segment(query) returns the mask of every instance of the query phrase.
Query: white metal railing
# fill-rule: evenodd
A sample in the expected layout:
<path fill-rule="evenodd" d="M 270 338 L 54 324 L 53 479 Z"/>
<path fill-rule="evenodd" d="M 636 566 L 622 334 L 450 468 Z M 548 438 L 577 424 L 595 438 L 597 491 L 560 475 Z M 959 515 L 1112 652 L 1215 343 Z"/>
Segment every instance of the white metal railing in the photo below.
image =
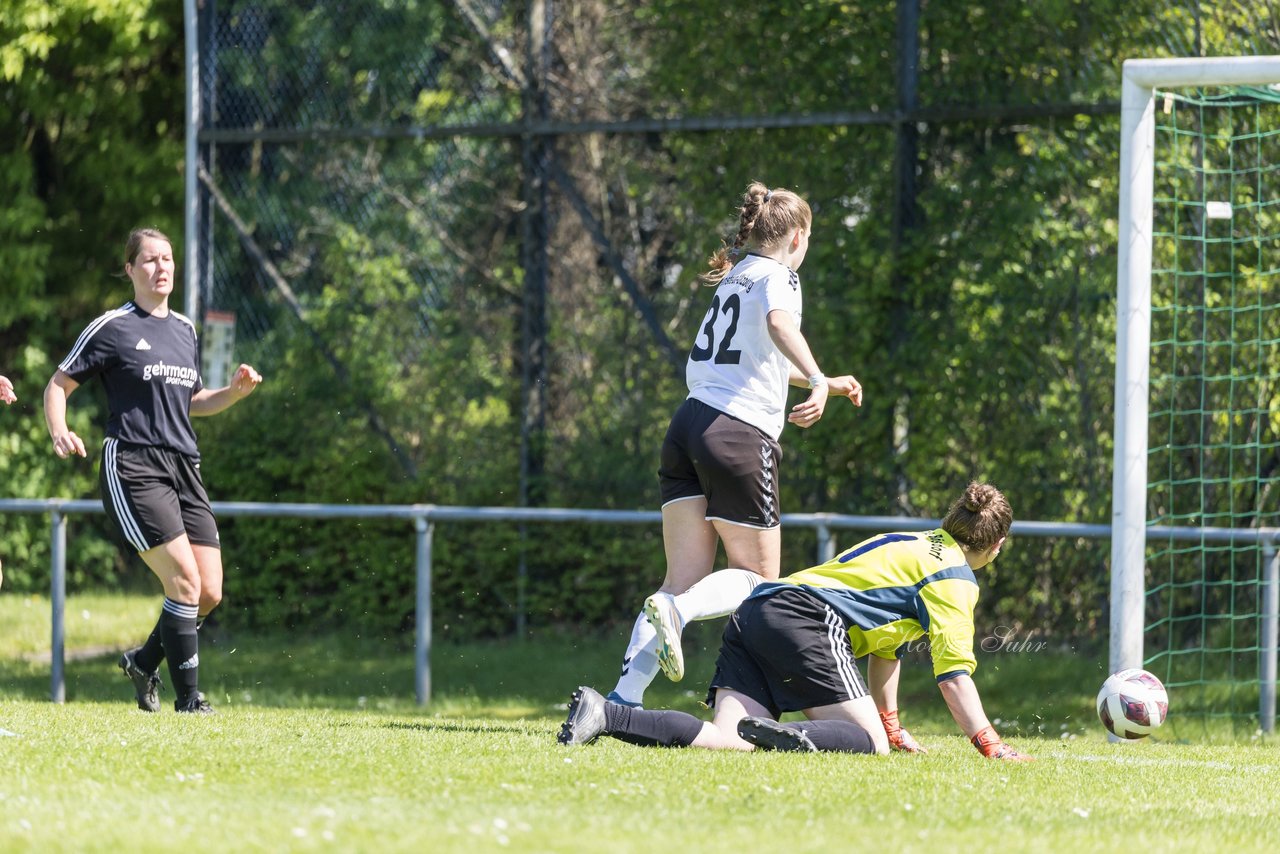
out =
<path fill-rule="evenodd" d="M 432 541 L 435 522 L 498 522 L 660 524 L 660 511 L 629 511 L 553 508 L 470 507 L 430 505 L 347 505 L 291 503 L 213 502 L 216 516 L 400 519 L 413 522 L 416 539 L 415 562 L 415 693 L 420 706 L 430 703 Z M 1260 653 L 1261 723 L 1266 732 L 1275 731 L 1278 633 L 1280 626 L 1280 528 L 1218 528 L 1149 526 L 1146 539 L 1258 543 L 1263 551 L 1265 574 L 1262 588 Z M 51 516 L 51 598 L 52 620 L 51 700 L 65 703 L 65 639 L 66 527 L 68 515 L 104 512 L 100 502 L 91 500 L 36 499 L 0 499 L 0 513 L 43 513 Z M 935 529 L 941 520 L 893 516 L 861 516 L 826 513 L 782 514 L 785 528 L 814 528 L 818 536 L 816 562 L 827 561 L 835 555 L 834 530 L 887 531 L 919 531 Z M 1011 533 L 1018 536 L 1108 539 L 1113 534 L 1109 525 L 1059 522 L 1015 521 Z"/>

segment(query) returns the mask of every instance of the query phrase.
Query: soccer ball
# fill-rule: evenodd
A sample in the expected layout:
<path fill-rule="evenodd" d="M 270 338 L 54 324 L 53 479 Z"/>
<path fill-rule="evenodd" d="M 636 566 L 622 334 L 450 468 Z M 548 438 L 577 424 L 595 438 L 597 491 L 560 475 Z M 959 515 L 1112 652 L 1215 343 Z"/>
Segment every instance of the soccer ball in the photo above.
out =
<path fill-rule="evenodd" d="M 1163 724 L 1167 716 L 1168 706 L 1168 695 L 1161 681 L 1151 673 L 1139 668 L 1131 668 L 1112 674 L 1104 683 L 1097 697 L 1097 713 L 1104 726 L 1116 736 L 1127 739 L 1136 739 L 1144 737 Z"/>

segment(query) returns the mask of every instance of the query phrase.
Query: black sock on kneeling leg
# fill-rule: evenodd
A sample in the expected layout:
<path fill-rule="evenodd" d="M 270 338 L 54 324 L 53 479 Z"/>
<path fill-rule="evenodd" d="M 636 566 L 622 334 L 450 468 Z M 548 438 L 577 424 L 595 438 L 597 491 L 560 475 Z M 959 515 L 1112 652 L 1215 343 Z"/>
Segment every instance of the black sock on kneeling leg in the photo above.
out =
<path fill-rule="evenodd" d="M 788 723 L 783 726 L 797 729 L 805 733 L 816 748 L 821 751 L 861 753 L 875 753 L 875 747 L 870 735 L 863 727 L 850 721 L 836 720 L 807 720 Z"/>
<path fill-rule="evenodd" d="M 605 734 L 622 741 L 642 746 L 690 747 L 702 728 L 703 721 L 692 715 L 680 711 L 634 708 L 610 702 L 605 705 L 606 727 Z"/>

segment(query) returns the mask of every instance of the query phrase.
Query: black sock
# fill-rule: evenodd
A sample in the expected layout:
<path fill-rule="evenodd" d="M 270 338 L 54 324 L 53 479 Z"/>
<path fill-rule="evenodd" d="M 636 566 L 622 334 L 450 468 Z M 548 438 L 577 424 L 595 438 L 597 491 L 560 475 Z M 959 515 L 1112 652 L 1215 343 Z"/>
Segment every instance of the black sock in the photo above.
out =
<path fill-rule="evenodd" d="M 605 704 L 606 728 L 605 733 L 616 739 L 642 746 L 690 746 L 701 730 L 703 722 L 694 716 L 683 712 L 666 710 L 647 710 L 610 702 Z"/>
<path fill-rule="evenodd" d="M 185 705 L 188 699 L 198 690 L 198 639 L 196 629 L 198 606 L 194 604 L 187 605 L 165 598 L 160 623 L 160 631 L 165 655 L 169 664 L 169 673 L 179 706 Z"/>
<path fill-rule="evenodd" d="M 161 618 L 153 629 L 146 641 L 135 655 L 134 660 L 136 665 L 143 671 L 149 673 L 155 672 L 164 658 L 164 651 L 161 636 Z"/>
<path fill-rule="evenodd" d="M 859 725 L 850 721 L 834 720 L 808 720 L 783 724 L 788 727 L 798 729 L 806 734 L 815 747 L 822 751 L 829 751 L 874 754 L 875 748 L 869 733 Z"/>

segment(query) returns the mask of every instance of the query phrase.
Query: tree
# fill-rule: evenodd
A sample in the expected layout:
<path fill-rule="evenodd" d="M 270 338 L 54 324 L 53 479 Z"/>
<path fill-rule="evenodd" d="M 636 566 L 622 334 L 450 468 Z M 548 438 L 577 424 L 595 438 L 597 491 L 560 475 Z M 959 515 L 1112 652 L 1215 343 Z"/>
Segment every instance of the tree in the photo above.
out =
<path fill-rule="evenodd" d="M 20 402 L 6 412 L 0 470 L 5 495 L 19 497 L 96 497 L 96 479 L 91 464 L 59 461 L 51 454 L 38 403 L 44 385 L 80 330 L 95 315 L 128 299 L 130 290 L 109 277 L 121 269 L 123 241 L 131 227 L 148 222 L 180 236 L 182 109 L 181 4 L 116 0 L 12 0 L 0 7 L 0 137 L 11 142 L 0 150 L 0 268 L 7 270 L 0 288 L 0 367 L 17 383 Z M 49 539 L 44 519 L 5 516 L 2 535 L 9 580 L 15 589 L 43 589 L 47 582 Z M 128 560 L 117 556 L 100 517 L 74 524 L 87 535 L 69 538 L 69 577 L 73 584 L 111 583 Z M 87 390 L 78 395 L 71 416 L 73 427 L 87 438 L 101 433 L 100 397 Z"/>

